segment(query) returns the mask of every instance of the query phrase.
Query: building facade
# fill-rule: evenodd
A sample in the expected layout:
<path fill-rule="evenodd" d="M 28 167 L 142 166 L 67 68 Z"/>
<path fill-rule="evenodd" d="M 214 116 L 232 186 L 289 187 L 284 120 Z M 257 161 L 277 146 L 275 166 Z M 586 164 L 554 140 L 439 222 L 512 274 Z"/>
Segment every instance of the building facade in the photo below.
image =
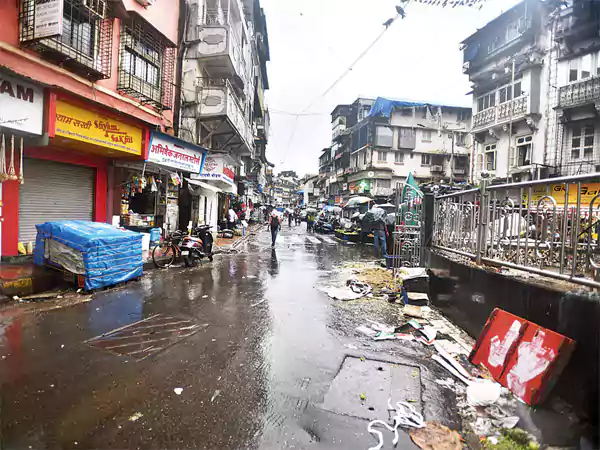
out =
<path fill-rule="evenodd" d="M 0 170 L 2 203 L 1 256 L 7 257 L 30 252 L 35 245 L 36 224 L 51 220 L 76 219 L 123 223 L 129 216 L 136 205 L 130 204 L 123 185 L 132 186 L 133 176 L 140 182 L 138 188 L 143 190 L 150 178 L 162 196 L 162 211 L 157 212 L 159 194 L 154 194 L 154 205 L 137 205 L 142 210 L 153 211 L 146 215 L 145 225 L 160 226 L 178 213 L 168 207 L 167 186 L 175 186 L 169 174 L 199 171 L 203 161 L 202 148 L 182 145 L 180 150 L 174 151 L 177 141 L 164 142 L 168 149 L 161 144 L 159 156 L 164 163 L 153 170 L 149 161 L 150 141 L 174 134 L 173 113 L 177 106 L 174 88 L 179 30 L 180 9 L 178 2 L 143 4 L 134 0 L 119 0 L 108 2 L 86 2 L 79 0 L 0 2 Z"/>
<path fill-rule="evenodd" d="M 244 207 L 268 201 L 268 174 L 273 165 L 266 160 L 265 152 L 269 133 L 269 114 L 266 106 L 265 92 L 269 87 L 267 64 L 270 58 L 266 18 L 258 0 L 188 0 L 189 12 L 185 29 L 186 43 L 184 50 L 181 93 L 182 101 L 181 124 L 180 132 L 183 139 L 206 147 L 216 155 L 222 155 L 229 163 L 234 173 L 233 182 L 217 186 L 217 191 L 206 192 L 212 204 L 216 204 L 216 213 L 210 225 L 215 225 L 226 213 L 233 199 L 239 196 Z"/>
<path fill-rule="evenodd" d="M 570 2 L 525 0 L 495 19 L 463 42 L 464 65 L 463 72 L 468 75 L 473 87 L 473 136 L 476 141 L 475 178 L 480 178 L 482 173 L 490 173 L 492 178 L 512 181 L 520 181 L 595 171 L 598 163 L 596 114 L 593 110 L 593 81 L 597 75 L 595 67 L 598 48 L 598 6 L 593 2 Z"/>
<path fill-rule="evenodd" d="M 361 194 L 386 199 L 394 193 L 395 187 L 411 174 L 419 182 L 438 181 L 463 182 L 469 178 L 469 164 L 472 148 L 469 134 L 471 109 L 467 108 L 434 105 L 423 103 L 397 101 L 381 98 L 375 100 L 359 98 L 352 105 L 339 105 L 332 113 L 332 147 L 323 150 L 319 160 L 319 172 L 322 203 L 345 204 L 352 195 Z"/>

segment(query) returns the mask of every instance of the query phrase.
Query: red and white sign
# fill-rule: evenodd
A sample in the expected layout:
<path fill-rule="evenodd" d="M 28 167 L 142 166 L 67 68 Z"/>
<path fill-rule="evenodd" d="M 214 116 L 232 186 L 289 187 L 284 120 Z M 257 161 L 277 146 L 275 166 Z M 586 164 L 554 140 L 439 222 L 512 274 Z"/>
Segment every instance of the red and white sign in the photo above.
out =
<path fill-rule="evenodd" d="M 203 153 L 188 147 L 185 142 L 173 139 L 154 133 L 150 142 L 147 161 L 177 170 L 197 174 L 200 172 L 202 165 Z"/>
<path fill-rule="evenodd" d="M 200 179 L 217 180 L 225 182 L 231 185 L 235 184 L 234 183 L 235 174 L 233 166 L 226 163 L 224 156 L 220 155 L 207 155 L 202 173 L 192 176 L 192 179 Z"/>
<path fill-rule="evenodd" d="M 546 397 L 562 370 L 568 362 L 575 345 L 574 341 L 564 336 L 500 309 L 495 309 L 489 318 L 469 358 L 473 364 L 483 364 L 490 372 L 494 379 L 507 388 L 516 396 L 529 405 L 539 404 Z"/>

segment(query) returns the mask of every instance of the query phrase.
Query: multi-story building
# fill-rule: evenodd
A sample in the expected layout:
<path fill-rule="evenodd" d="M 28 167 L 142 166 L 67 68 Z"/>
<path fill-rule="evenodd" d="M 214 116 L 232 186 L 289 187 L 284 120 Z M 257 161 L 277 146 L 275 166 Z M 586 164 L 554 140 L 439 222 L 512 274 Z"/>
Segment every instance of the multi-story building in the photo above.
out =
<path fill-rule="evenodd" d="M 550 15 L 551 24 L 549 31 L 554 46 L 551 53 L 549 84 L 550 111 L 548 137 L 549 146 L 546 157 L 548 164 L 556 168 L 561 175 L 571 175 L 591 173 L 600 171 L 600 13 L 600 3 L 580 0 L 572 0 L 564 3 Z"/>
<path fill-rule="evenodd" d="M 291 177 L 287 177 L 280 174 L 273 180 L 274 192 L 275 206 L 287 208 L 298 206 L 298 197 L 299 183 L 298 179 Z"/>
<path fill-rule="evenodd" d="M 213 158 L 226 158 L 232 163 L 235 180 L 223 178 L 216 181 L 219 191 L 214 194 L 215 216 L 220 217 L 229 206 L 230 194 L 239 194 L 259 202 L 263 202 L 268 164 L 265 154 L 269 131 L 269 116 L 264 97 L 264 93 L 269 87 L 266 65 L 270 58 L 268 37 L 265 14 L 258 0 L 189 0 L 189 15 L 186 28 L 186 44 L 183 57 L 181 135 L 187 140 L 206 147 L 214 154 Z"/>
<path fill-rule="evenodd" d="M 366 194 L 376 197 L 386 198 L 392 195 L 397 184 L 404 181 L 410 173 L 418 182 L 435 181 L 463 182 L 469 177 L 469 157 L 472 150 L 469 137 L 471 109 L 467 108 L 398 101 L 380 98 L 376 99 L 358 99 L 351 105 L 339 105 L 332 113 L 332 147 L 323 151 L 320 160 L 320 174 L 325 179 L 327 200 L 335 204 L 346 203 L 352 194 Z"/>
<path fill-rule="evenodd" d="M 180 13 L 179 2 L 54 0 L 42 1 L 0 1 L 0 175 L 2 195 L 1 253 L 4 257 L 30 251 L 35 244 L 36 224 L 56 219 L 75 219 L 123 223 L 123 216 L 139 212 L 147 214 L 145 222 L 172 228 L 177 227 L 177 181 L 181 176 L 199 172 L 203 159 L 202 149 L 174 138 L 173 114 L 177 107 L 173 86 L 177 78 L 176 67 Z M 151 179 L 157 189 L 151 193 L 142 187 Z M 140 181 L 136 192 L 130 189 L 134 179 Z"/>
<path fill-rule="evenodd" d="M 547 176 L 557 171 L 556 162 L 551 161 L 549 150 L 555 143 L 552 104 L 556 81 L 551 79 L 551 68 L 556 62 L 550 54 L 553 47 L 550 16 L 560 2 L 532 0 L 525 0 L 493 20 L 463 41 L 463 73 L 468 75 L 473 87 L 473 112 L 472 135 L 477 143 L 475 154 L 475 178 L 479 178 L 482 172 L 489 172 L 496 178 L 518 181 Z M 581 128 L 578 133 L 583 144 L 589 129 Z M 586 74 L 576 70 L 573 81 Z M 585 153 L 582 145 L 581 154 Z"/>

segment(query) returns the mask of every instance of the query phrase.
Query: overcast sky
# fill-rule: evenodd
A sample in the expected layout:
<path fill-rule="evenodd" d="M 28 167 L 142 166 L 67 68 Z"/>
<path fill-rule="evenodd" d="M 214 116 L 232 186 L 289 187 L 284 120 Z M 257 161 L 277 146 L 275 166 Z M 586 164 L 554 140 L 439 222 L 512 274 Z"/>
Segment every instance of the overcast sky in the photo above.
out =
<path fill-rule="evenodd" d="M 271 57 L 268 67 L 270 89 L 267 93 L 268 105 L 271 112 L 271 128 L 267 154 L 268 159 L 275 164 L 275 171 L 295 169 L 299 174 L 317 173 L 319 152 L 331 143 L 330 113 L 337 104 L 352 103 L 358 96 L 373 97 L 379 96 L 463 106 L 471 106 L 471 97 L 466 95 L 470 89 L 468 78 L 462 74 L 462 55 L 459 49 L 460 42 L 502 12 L 516 4 L 520 0 L 488 0 L 481 9 L 464 7 L 452 9 L 411 3 L 407 8 L 407 17 L 403 20 L 398 19 L 371 50 L 337 86 L 325 97 L 320 96 L 350 65 L 358 56 L 382 31 L 384 22 L 395 15 L 396 0 L 261 0 L 267 19 Z M 293 114 L 303 111 L 314 103 L 307 112 L 316 115 L 303 115 L 297 119 Z"/>

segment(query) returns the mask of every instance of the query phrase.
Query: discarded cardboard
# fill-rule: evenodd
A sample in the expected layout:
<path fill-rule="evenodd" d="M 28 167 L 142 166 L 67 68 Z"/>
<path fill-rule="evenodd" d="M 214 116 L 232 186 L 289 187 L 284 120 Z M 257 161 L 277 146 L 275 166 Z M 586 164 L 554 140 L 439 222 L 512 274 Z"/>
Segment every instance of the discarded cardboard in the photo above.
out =
<path fill-rule="evenodd" d="M 417 446 L 424 450 L 461 450 L 462 448 L 460 435 L 456 432 L 436 422 L 427 422 L 425 428 L 414 429 L 410 431 L 410 437 Z"/>
<path fill-rule="evenodd" d="M 425 312 L 423 312 L 419 306 L 407 305 L 403 308 L 403 314 L 407 316 L 419 318 L 425 318 L 426 316 Z"/>

